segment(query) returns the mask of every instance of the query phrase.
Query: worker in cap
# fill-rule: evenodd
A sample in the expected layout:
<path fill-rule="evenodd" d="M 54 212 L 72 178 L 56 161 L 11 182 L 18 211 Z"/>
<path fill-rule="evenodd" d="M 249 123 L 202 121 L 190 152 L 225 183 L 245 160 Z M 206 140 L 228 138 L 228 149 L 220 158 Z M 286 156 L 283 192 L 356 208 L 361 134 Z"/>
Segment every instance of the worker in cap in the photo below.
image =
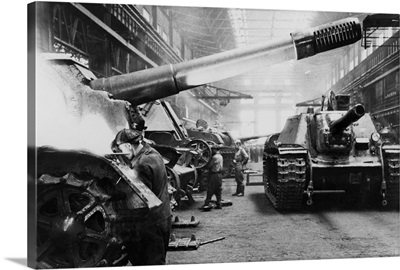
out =
<path fill-rule="evenodd" d="M 235 178 L 237 185 L 236 192 L 231 195 L 234 196 L 244 196 L 244 188 L 245 190 L 244 181 L 244 177 L 243 172 L 247 163 L 249 159 L 249 157 L 245 150 L 242 148 L 240 140 L 235 140 L 235 150 L 236 150 L 233 161 L 235 168 Z"/>
<path fill-rule="evenodd" d="M 140 144 L 142 137 L 142 132 L 137 130 L 131 129 L 124 129 L 119 131 L 114 139 L 111 144 L 111 149 L 116 153 L 124 153 L 126 156 L 118 156 L 119 160 L 123 163 L 125 163 L 130 166 L 132 165 L 131 162 L 136 152 L 138 152 L 144 145 Z"/>
<path fill-rule="evenodd" d="M 137 143 L 141 140 L 142 136 L 142 134 L 139 130 L 133 129 L 123 129 L 119 132 L 118 132 L 115 138 L 115 140 L 118 145 L 126 143 Z"/>
<path fill-rule="evenodd" d="M 208 210 L 212 208 L 212 205 L 210 204 L 212 196 L 215 195 L 216 199 L 216 209 L 222 209 L 222 200 L 221 196 L 222 192 L 222 176 L 223 162 L 223 158 L 220 152 L 220 145 L 214 145 L 211 147 L 212 151 L 212 156 L 207 166 L 209 170 L 208 174 L 207 185 L 207 193 L 205 201 L 203 208 L 204 210 Z"/>
<path fill-rule="evenodd" d="M 130 129 L 122 129 L 116 136 L 112 144 L 113 147 L 117 147 L 120 152 L 125 153 L 131 168 L 137 171 L 139 178 L 162 202 L 160 206 L 150 210 L 147 214 L 140 218 L 135 220 L 135 224 L 129 231 L 129 235 L 126 245 L 129 261 L 134 265 L 162 265 L 166 264 L 166 255 L 168 247 L 171 228 L 171 216 L 170 201 L 168 191 L 168 182 L 166 170 L 162 156 L 153 148 L 143 140 L 141 131 Z"/>

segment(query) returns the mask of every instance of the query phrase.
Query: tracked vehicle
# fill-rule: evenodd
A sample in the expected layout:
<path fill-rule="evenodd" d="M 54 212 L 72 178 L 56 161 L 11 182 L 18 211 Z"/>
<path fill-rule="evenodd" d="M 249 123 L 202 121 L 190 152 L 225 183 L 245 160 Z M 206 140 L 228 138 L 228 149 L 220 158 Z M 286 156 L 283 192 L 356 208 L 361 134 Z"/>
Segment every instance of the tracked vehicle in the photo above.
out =
<path fill-rule="evenodd" d="M 288 118 L 284 127 L 280 134 L 271 141 L 266 142 L 264 152 L 264 174 L 263 178 L 265 193 L 276 209 L 285 210 L 295 210 L 301 208 L 303 199 L 306 199 L 307 205 L 313 204 L 313 195 L 317 193 L 345 193 L 346 201 L 364 206 L 379 202 L 384 206 L 397 208 L 399 203 L 399 162 L 400 146 L 387 138 L 387 134 L 379 134 L 370 115 L 366 113 L 363 105 L 357 104 L 350 108 L 350 98 L 346 95 L 336 95 L 330 91 L 327 99 L 323 98 L 321 109 L 316 112 L 312 110 Z"/>
<path fill-rule="evenodd" d="M 117 132 L 125 127 L 136 128 L 139 111 L 136 106 L 160 99 L 200 85 L 235 76 L 262 67 L 285 61 L 304 58 L 357 41 L 361 38 L 361 28 L 357 19 L 347 19 L 338 22 L 296 33 L 286 39 L 266 43 L 177 64 L 163 66 L 108 78 L 98 78 L 85 67 L 71 60 L 54 59 L 39 61 L 43 57 L 39 54 L 35 73 L 36 105 L 36 139 L 28 145 L 28 155 L 36 164 L 30 164 L 28 170 L 30 199 L 36 203 L 29 212 L 35 221 L 30 230 L 34 247 L 28 257 L 28 261 L 35 261 L 35 268 L 61 268 L 123 265 L 127 263 L 124 245 L 129 227 L 133 226 L 148 210 L 158 206 L 161 202 L 140 180 L 135 172 L 125 166 L 117 153 L 112 153 L 110 144 Z M 185 162 L 179 163 L 183 149 L 159 147 L 172 174 L 178 170 L 175 165 L 180 164 L 181 174 L 192 168 L 184 167 Z M 202 149 L 195 149 L 194 158 L 201 156 Z"/>

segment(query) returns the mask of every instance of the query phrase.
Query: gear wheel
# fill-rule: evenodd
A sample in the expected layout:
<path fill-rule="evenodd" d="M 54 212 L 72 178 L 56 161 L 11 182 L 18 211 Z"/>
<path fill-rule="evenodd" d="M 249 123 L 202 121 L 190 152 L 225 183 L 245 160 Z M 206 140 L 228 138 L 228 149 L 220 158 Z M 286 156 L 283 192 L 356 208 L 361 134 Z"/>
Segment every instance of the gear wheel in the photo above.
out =
<path fill-rule="evenodd" d="M 124 265 L 124 255 L 122 243 L 115 231 L 117 231 L 113 222 L 116 216 L 109 197 L 94 179 L 87 180 L 87 175 L 83 179 L 73 173 L 68 173 L 60 177 L 44 174 L 39 177 L 37 183 L 38 192 L 37 211 L 37 268 L 62 268 Z"/>

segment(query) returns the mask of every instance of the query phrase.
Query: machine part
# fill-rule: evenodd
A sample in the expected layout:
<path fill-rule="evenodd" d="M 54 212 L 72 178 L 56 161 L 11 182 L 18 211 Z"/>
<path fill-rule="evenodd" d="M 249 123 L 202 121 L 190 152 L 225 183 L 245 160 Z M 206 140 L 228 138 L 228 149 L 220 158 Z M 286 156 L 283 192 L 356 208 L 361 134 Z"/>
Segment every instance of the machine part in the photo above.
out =
<path fill-rule="evenodd" d="M 309 182 L 308 186 L 307 187 L 307 191 L 306 191 L 308 199 L 307 201 L 307 205 L 311 206 L 313 204 L 312 197 L 313 193 L 314 193 L 313 189 L 313 185 L 312 178 Z"/>
<path fill-rule="evenodd" d="M 190 250 L 197 250 L 200 245 L 200 240 L 196 238 L 194 234 L 192 234 L 190 238 L 178 238 L 174 235 L 176 234 L 171 234 L 169 243 L 168 247 L 168 251 Z"/>
<path fill-rule="evenodd" d="M 177 216 L 174 217 L 176 218 L 172 218 L 172 227 L 182 228 L 183 227 L 197 227 L 200 222 L 199 220 L 196 220 L 194 216 L 193 217 L 192 215 L 190 220 L 182 220 Z"/>
<path fill-rule="evenodd" d="M 168 189 L 171 194 L 172 197 L 176 202 L 179 206 L 180 199 L 184 196 L 184 190 L 183 192 L 180 188 L 180 182 L 179 175 L 171 168 L 167 166 L 166 167 L 168 182 Z"/>
<path fill-rule="evenodd" d="M 313 204 L 312 197 L 313 193 L 314 195 L 313 178 L 313 171 L 312 162 L 309 162 L 309 178 L 310 180 L 308 185 L 307 188 L 306 192 L 308 197 L 307 204 L 307 205 L 311 206 Z M 312 160 L 311 159 L 309 152 L 308 153 L 308 160 Z"/>
<path fill-rule="evenodd" d="M 174 235 L 176 234 L 171 234 L 170 240 L 168 248 L 168 251 L 190 250 L 195 250 L 199 248 L 199 246 L 208 244 L 223 240 L 225 239 L 225 237 L 221 237 L 214 239 L 202 242 L 198 239 L 195 238 L 197 237 L 193 234 L 188 238 L 178 238 Z"/>
<path fill-rule="evenodd" d="M 210 161 L 212 156 L 211 153 L 211 148 L 208 144 L 208 143 L 203 140 L 200 140 L 196 139 L 191 141 L 184 147 L 190 148 L 196 152 L 191 161 L 191 165 L 192 164 L 198 169 L 204 168 L 209 162 Z"/>
<path fill-rule="evenodd" d="M 225 239 L 225 237 L 220 237 L 218 238 L 206 241 L 200 243 L 200 245 L 203 245 L 215 242 L 220 241 Z"/>
<path fill-rule="evenodd" d="M 385 164 L 384 160 L 385 161 L 383 154 L 383 143 L 380 148 L 380 152 L 382 165 L 382 178 L 381 189 L 382 201 L 382 205 L 385 206 L 387 205 L 386 194 L 387 187 L 386 185 L 386 181 Z"/>
<path fill-rule="evenodd" d="M 123 265 L 122 261 L 128 262 L 120 257 L 125 257 L 121 238 L 116 233 L 116 227 L 114 223 L 116 219 L 116 214 L 110 202 L 111 197 L 104 193 L 94 180 L 82 180 L 72 173 L 59 177 L 42 174 L 38 181 L 37 230 L 37 267 L 42 268 L 71 268 L 86 267 L 98 265 L 108 266 Z"/>
<path fill-rule="evenodd" d="M 351 44 L 361 39 L 362 36 L 361 31 L 361 27 L 357 19 L 345 19 L 311 29 L 294 33 L 291 34 L 296 47 L 297 59 L 301 59 L 312 56 L 318 53 L 330 50 Z"/>

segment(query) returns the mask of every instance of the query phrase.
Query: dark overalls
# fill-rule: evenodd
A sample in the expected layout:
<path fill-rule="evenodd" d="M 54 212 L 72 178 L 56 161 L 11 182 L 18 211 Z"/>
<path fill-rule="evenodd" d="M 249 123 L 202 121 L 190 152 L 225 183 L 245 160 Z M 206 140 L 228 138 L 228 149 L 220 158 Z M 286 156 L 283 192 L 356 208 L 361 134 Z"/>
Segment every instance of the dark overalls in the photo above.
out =
<path fill-rule="evenodd" d="M 132 265 L 162 265 L 166 264 L 166 257 L 171 229 L 171 213 L 169 196 L 167 187 L 168 187 L 167 175 L 162 157 L 159 153 L 148 144 L 144 143 L 144 147 L 139 152 L 132 161 L 133 168 L 138 172 L 140 180 L 144 182 L 162 202 L 160 206 L 152 210 L 142 218 L 136 220 L 130 232 L 129 240 L 127 242 L 127 247 L 128 255 Z"/>
<path fill-rule="evenodd" d="M 221 207 L 221 203 L 222 197 L 221 199 L 222 187 L 222 176 L 223 160 L 222 156 L 218 150 L 212 157 L 210 163 L 209 167 L 210 167 L 208 178 L 207 187 L 207 194 L 204 206 L 208 206 L 210 202 L 213 195 L 217 196 L 216 197 L 217 207 Z"/>
<path fill-rule="evenodd" d="M 239 147 L 235 154 L 234 158 L 235 162 L 235 179 L 237 184 L 236 193 L 232 195 L 236 195 L 240 194 L 244 195 L 244 188 L 245 190 L 244 181 L 244 177 L 243 172 L 245 164 L 247 164 L 249 157 L 248 155 L 242 147 Z"/>

